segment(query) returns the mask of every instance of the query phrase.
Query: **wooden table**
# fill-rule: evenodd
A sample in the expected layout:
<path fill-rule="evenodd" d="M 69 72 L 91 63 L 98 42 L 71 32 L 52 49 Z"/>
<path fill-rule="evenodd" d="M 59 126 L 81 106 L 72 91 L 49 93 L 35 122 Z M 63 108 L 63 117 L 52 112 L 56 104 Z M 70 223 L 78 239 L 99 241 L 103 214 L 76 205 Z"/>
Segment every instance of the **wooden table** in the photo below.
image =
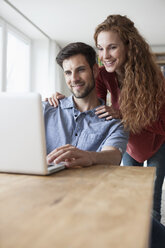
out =
<path fill-rule="evenodd" d="M 86 168 L 65 170 L 49 176 L 34 176 L 10 174 L 0 174 L 0 248 L 53 248 L 134 248 L 146 248 L 150 226 L 150 217 L 152 201 L 154 173 L 154 168 L 108 166 L 100 165 Z"/>

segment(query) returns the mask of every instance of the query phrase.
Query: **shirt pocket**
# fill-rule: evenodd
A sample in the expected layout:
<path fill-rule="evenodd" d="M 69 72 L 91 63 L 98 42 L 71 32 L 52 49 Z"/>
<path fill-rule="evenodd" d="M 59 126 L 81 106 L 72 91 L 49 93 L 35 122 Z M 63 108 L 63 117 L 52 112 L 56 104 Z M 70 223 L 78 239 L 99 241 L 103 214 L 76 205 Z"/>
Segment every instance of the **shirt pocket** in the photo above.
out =
<path fill-rule="evenodd" d="M 102 135 L 97 133 L 91 133 L 83 131 L 80 136 L 79 138 L 79 142 L 77 143 L 79 143 L 78 148 L 83 150 L 94 151 L 100 151 L 101 149 L 102 144 L 101 144 L 103 139 Z"/>

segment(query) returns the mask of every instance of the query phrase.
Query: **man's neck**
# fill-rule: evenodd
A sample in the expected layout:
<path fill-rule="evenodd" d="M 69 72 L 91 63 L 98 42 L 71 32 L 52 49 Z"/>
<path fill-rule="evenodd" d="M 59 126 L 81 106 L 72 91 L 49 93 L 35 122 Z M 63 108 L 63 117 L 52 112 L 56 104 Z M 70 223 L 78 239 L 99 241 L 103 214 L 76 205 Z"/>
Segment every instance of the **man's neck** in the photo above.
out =
<path fill-rule="evenodd" d="M 73 97 L 73 99 L 77 109 L 81 112 L 83 112 L 94 109 L 95 108 L 100 105 L 100 102 L 96 95 L 96 93 L 94 90 L 92 93 L 87 96 L 83 98 L 79 98 Z"/>

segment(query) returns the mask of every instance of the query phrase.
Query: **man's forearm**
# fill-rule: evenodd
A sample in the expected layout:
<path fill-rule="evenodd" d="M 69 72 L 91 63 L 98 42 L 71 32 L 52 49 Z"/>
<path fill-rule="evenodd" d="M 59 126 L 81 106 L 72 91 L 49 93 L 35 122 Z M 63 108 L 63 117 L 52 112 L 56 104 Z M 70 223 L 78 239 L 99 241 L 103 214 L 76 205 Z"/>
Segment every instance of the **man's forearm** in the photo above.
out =
<path fill-rule="evenodd" d="M 89 152 L 91 157 L 91 160 L 93 165 L 96 164 L 104 164 L 119 165 L 121 161 L 122 155 L 118 148 L 111 147 L 111 149 L 105 147 L 102 151 L 98 152 Z"/>
<path fill-rule="evenodd" d="M 104 164 L 119 165 L 121 160 L 121 152 L 116 148 L 108 146 L 103 149 L 102 151 L 98 152 L 84 151 L 77 148 L 71 145 L 67 144 L 54 150 L 49 154 L 47 156 L 47 160 L 48 164 L 53 162 L 58 163 L 65 161 L 66 167 L 83 166 L 81 167 L 88 166 L 89 166 L 97 164 Z"/>

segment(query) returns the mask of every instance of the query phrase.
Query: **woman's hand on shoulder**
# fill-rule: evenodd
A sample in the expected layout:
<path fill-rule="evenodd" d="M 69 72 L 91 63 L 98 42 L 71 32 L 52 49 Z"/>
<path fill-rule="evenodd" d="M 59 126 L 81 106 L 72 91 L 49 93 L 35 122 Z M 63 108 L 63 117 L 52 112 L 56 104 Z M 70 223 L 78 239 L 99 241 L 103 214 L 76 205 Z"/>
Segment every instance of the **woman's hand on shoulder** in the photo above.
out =
<path fill-rule="evenodd" d="M 59 100 L 63 99 L 64 97 L 65 99 L 65 95 L 62 94 L 58 92 L 57 92 L 53 94 L 52 95 L 52 96 L 48 98 L 45 98 L 45 101 L 48 101 L 50 105 L 55 106 L 53 107 L 57 107 L 59 104 Z"/>
<path fill-rule="evenodd" d="M 119 119 L 121 119 L 121 115 L 120 111 L 115 109 L 111 106 L 108 106 L 104 105 L 102 106 L 101 106 L 97 108 L 96 107 L 96 111 L 95 114 L 98 115 L 99 118 L 106 118 L 106 120 L 110 120 L 114 118 Z"/>

